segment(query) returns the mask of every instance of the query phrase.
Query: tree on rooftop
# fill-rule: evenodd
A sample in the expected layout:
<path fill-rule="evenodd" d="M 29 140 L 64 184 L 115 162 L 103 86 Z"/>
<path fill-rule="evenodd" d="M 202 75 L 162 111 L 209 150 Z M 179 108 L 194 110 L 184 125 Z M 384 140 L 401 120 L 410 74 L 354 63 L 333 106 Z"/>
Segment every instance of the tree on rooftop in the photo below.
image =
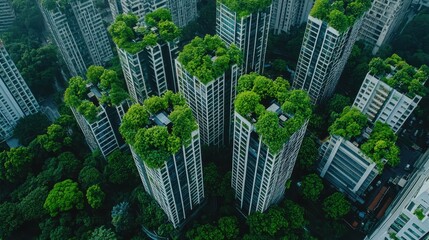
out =
<path fill-rule="evenodd" d="M 238 16 L 242 18 L 242 17 L 246 17 L 248 15 L 264 9 L 268 7 L 272 2 L 272 0 L 261 0 L 255 1 L 235 0 L 221 0 L 220 2 L 224 4 L 233 11 L 237 12 Z"/>
<path fill-rule="evenodd" d="M 91 65 L 88 69 L 86 74 L 87 80 L 95 85 L 99 83 L 100 79 L 100 78 L 104 72 L 105 71 L 104 67 L 101 66 Z"/>
<path fill-rule="evenodd" d="M 82 99 L 84 99 L 88 91 L 86 87 L 86 83 L 84 79 L 78 76 L 76 77 L 72 77 L 69 81 L 69 85 L 66 90 L 64 94 L 64 102 L 69 106 L 76 108 L 78 107 Z"/>
<path fill-rule="evenodd" d="M 142 128 L 147 125 L 148 121 L 149 115 L 145 107 L 138 104 L 133 104 L 129 109 L 125 115 L 124 115 L 122 123 L 119 129 L 122 135 L 128 144 L 134 145 L 132 144 L 135 142 L 134 138 L 137 133 L 138 129 Z"/>
<path fill-rule="evenodd" d="M 332 135 L 338 135 L 347 139 L 360 135 L 362 130 L 367 124 L 367 119 L 365 115 L 361 113 L 358 109 L 354 108 L 346 107 L 342 112 L 340 117 L 336 119 L 334 123 L 329 127 L 329 130 Z"/>

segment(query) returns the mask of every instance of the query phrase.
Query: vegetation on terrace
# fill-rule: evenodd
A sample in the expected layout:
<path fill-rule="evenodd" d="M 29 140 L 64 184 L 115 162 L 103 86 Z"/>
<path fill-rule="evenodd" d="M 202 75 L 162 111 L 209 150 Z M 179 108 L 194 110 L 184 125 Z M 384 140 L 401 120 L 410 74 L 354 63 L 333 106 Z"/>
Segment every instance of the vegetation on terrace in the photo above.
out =
<path fill-rule="evenodd" d="M 361 17 L 364 12 L 368 10 L 371 6 L 371 0 L 316 0 L 316 1 L 310 13 L 310 15 L 314 17 L 328 22 L 329 25 L 334 28 L 340 32 L 344 32 L 355 23 L 355 21 Z"/>
<path fill-rule="evenodd" d="M 237 13 L 240 18 L 245 17 L 251 14 L 264 9 L 268 7 L 272 2 L 272 0 L 259 0 L 255 1 L 237 0 L 219 0 L 220 3 L 224 4 L 233 11 Z"/>
<path fill-rule="evenodd" d="M 380 173 L 382 172 L 384 165 L 383 160 L 385 159 L 390 166 L 396 166 L 399 162 L 399 148 L 395 145 L 397 138 L 396 134 L 393 131 L 387 124 L 377 121 L 375 124 L 369 137 L 360 147 L 361 151 L 374 162 L 375 162 Z M 362 131 L 367 125 L 367 117 L 355 108 L 345 107 L 339 118 L 336 119 L 329 129 L 331 135 L 338 135 L 348 140 L 361 135 Z"/>
<path fill-rule="evenodd" d="M 118 47 L 125 50 L 130 53 L 134 54 L 142 50 L 146 47 L 155 45 L 162 42 L 170 42 L 180 36 L 180 29 L 172 22 L 172 18 L 168 9 L 160 8 L 150 13 L 145 16 L 145 25 L 139 25 L 137 16 L 132 14 L 121 14 L 117 16 L 113 24 L 108 29 L 109 32 L 113 40 Z"/>
<path fill-rule="evenodd" d="M 254 73 L 244 75 L 239 79 L 237 88 L 238 94 L 234 103 L 236 112 L 250 120 L 253 118 L 257 119 L 255 125 L 257 133 L 262 137 L 262 141 L 269 147 L 271 152 L 275 154 L 281 150 L 283 144 L 287 142 L 289 137 L 302 127 L 305 121 L 311 116 L 312 110 L 309 97 L 307 93 L 301 90 L 289 90 L 290 86 L 287 80 L 282 78 L 278 78 L 274 81 L 270 79 Z M 266 106 L 270 104 L 273 100 L 277 101 L 281 106 L 283 113 L 290 117 L 281 127 L 279 122 L 279 118 L 276 113 L 267 110 Z"/>
<path fill-rule="evenodd" d="M 175 94 L 168 90 L 164 95 L 160 97 L 156 96 L 146 99 L 142 105 L 134 104 L 124 116 L 122 123 L 120 127 L 120 131 L 126 142 L 132 146 L 134 150 L 147 165 L 152 168 L 161 168 L 171 155 L 176 153 L 182 145 L 188 145 L 191 138 L 191 133 L 198 128 L 197 124 L 192 114 L 191 109 L 187 106 L 184 98 L 180 94 Z M 162 126 L 155 124 L 148 120 L 150 116 L 156 114 L 161 111 L 165 111 L 169 113 L 168 118 L 172 123 L 172 127 Z"/>
<path fill-rule="evenodd" d="M 101 104 L 104 104 L 116 106 L 120 104 L 124 100 L 128 98 L 128 94 L 124 89 L 122 85 L 123 84 L 119 79 L 115 71 L 106 69 L 100 66 L 93 66 L 89 66 L 86 76 L 88 80 L 84 80 L 81 76 L 72 77 L 69 81 L 69 85 L 64 94 L 64 101 L 67 106 L 74 108 L 87 119 L 86 120 L 91 123 L 96 121 L 99 109 L 95 104 L 87 99 L 87 94 L 91 91 L 87 86 L 88 83 L 98 86 L 101 91 L 102 96 L 99 100 Z"/>
<path fill-rule="evenodd" d="M 387 58 L 384 60 L 379 57 L 372 59 L 369 64 L 369 70 L 370 74 L 376 76 L 393 88 L 404 93 L 410 95 L 412 98 L 416 95 L 425 96 L 427 92 L 427 89 L 424 85 L 429 76 L 429 68 L 427 65 L 423 65 L 418 69 L 417 69 L 410 65 L 397 54 L 393 54 L 392 56 Z"/>
<path fill-rule="evenodd" d="M 57 6 L 62 9 L 64 9 L 68 3 L 69 4 L 72 1 L 76 1 L 74 0 L 40 0 L 41 5 L 48 10 L 52 11 L 55 10 Z"/>
<path fill-rule="evenodd" d="M 220 76 L 234 64 L 241 64 L 242 60 L 242 52 L 234 45 L 230 45 L 229 49 L 219 36 L 214 36 L 206 35 L 204 38 L 196 37 L 188 44 L 183 49 L 178 58 L 179 61 L 189 73 L 198 78 L 202 83 L 206 84 Z"/>

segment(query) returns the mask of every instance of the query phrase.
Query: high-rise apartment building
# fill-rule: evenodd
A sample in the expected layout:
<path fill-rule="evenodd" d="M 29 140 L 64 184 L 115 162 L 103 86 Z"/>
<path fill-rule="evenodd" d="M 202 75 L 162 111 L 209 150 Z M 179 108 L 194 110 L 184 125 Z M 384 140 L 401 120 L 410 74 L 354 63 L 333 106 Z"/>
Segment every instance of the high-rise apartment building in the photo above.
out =
<path fill-rule="evenodd" d="M 311 97 L 314 104 L 318 104 L 324 101 L 331 96 L 336 86 L 344 67 L 351 52 L 352 47 L 357 37 L 359 28 L 361 24 L 361 16 L 370 6 L 370 0 L 338 1 L 329 1 L 317 0 L 312 9 L 309 16 L 299 57 L 295 74 L 293 80 L 293 88 L 306 90 Z M 351 8 L 357 4 L 360 8 L 347 11 L 343 10 Z"/>
<path fill-rule="evenodd" d="M 171 21 L 171 17 L 167 9 L 159 9 L 146 15 L 150 19 L 158 19 L 147 23 L 139 26 L 136 15 L 119 15 L 109 29 L 117 48 L 120 61 L 126 82 L 129 94 L 134 101 L 141 103 L 151 95 L 161 95 L 168 90 L 177 91 L 176 80 L 176 74 L 174 60 L 177 56 L 178 51 L 177 44 L 177 38 L 179 35 L 179 30 Z M 122 33 L 124 25 L 134 35 L 124 38 Z M 157 15 L 162 16 L 159 20 Z M 144 29 L 142 32 L 137 29 Z"/>
<path fill-rule="evenodd" d="M 396 132 L 398 132 L 409 116 L 417 106 L 425 92 L 424 84 L 429 76 L 429 67 L 423 66 L 419 69 L 415 69 L 404 61 L 397 55 L 393 56 L 384 60 L 375 57 L 370 63 L 370 69 L 363 82 L 353 105 L 366 115 L 372 123 L 379 121 L 386 123 Z"/>
<path fill-rule="evenodd" d="M 11 4 L 11 1 L 9 0 L 0 0 L 0 32 L 7 30 L 12 24 L 13 23 L 15 19 L 15 15 L 14 10 Z"/>
<path fill-rule="evenodd" d="M 180 227 L 204 201 L 204 190 L 201 155 L 201 150 L 198 126 L 189 107 L 181 96 L 168 91 L 161 97 L 152 97 L 146 100 L 143 106 L 138 104 L 133 105 L 125 115 L 120 129 L 122 134 L 131 147 L 134 160 L 146 192 L 154 198 L 166 214 L 175 228 Z"/>
<path fill-rule="evenodd" d="M 405 18 L 412 1 L 413 0 L 374 0 L 371 7 L 368 12 L 364 16 L 362 25 L 360 30 L 360 34 L 359 38 L 365 40 L 369 45 L 373 47 L 372 54 L 376 54 L 382 44 L 387 42 L 393 35 L 396 31 L 400 24 Z"/>
<path fill-rule="evenodd" d="M 115 19 L 117 15 L 123 13 L 130 14 L 134 14 L 138 16 L 140 22 L 143 22 L 145 15 L 154 11 L 160 8 L 166 8 L 170 10 L 172 18 L 172 20 L 177 26 L 181 28 L 185 27 L 188 23 L 196 19 L 198 15 L 197 10 L 197 0 L 134 0 L 109 0 L 109 5 L 113 16 Z"/>
<path fill-rule="evenodd" d="M 88 71 L 88 79 L 86 80 L 80 77 L 74 77 L 69 80 L 69 86 L 66 90 L 64 100 L 71 109 L 84 135 L 88 145 L 92 151 L 98 150 L 102 153 L 103 157 L 107 157 L 113 151 L 126 145 L 119 132 L 119 127 L 122 119 L 130 104 L 127 98 L 126 91 L 121 88 L 119 80 L 115 72 L 111 70 L 106 70 L 99 66 L 91 66 Z M 109 79 L 108 86 L 100 84 L 101 79 Z"/>
<path fill-rule="evenodd" d="M 373 128 L 367 127 L 367 117 L 355 108 L 346 107 L 341 114 L 329 129 L 331 134 L 330 139 L 323 144 L 319 151 L 321 157 L 318 168 L 321 177 L 326 179 L 340 191 L 345 193 L 351 200 L 363 203 L 363 199 L 365 192 L 371 183 L 382 170 L 386 163 L 393 166 L 399 163 L 399 149 L 395 144 L 397 137 L 387 124 L 377 122 Z"/>
<path fill-rule="evenodd" d="M 37 113 L 39 110 L 39 105 L 9 55 L 4 46 L 2 41 L 0 39 L 0 141 L 3 141 L 10 137 L 17 122 L 20 118 Z"/>
<path fill-rule="evenodd" d="M 228 6 L 229 1 L 218 1 L 216 9 L 216 32 L 228 46 L 234 43 L 243 53 L 243 72 L 245 73 L 256 72 L 261 74 L 264 68 L 266 51 L 269 32 L 271 13 L 271 4 L 265 6 L 257 10 L 245 4 L 239 7 L 234 7 Z"/>
<path fill-rule="evenodd" d="M 113 57 L 113 53 L 111 47 L 99 10 L 95 6 L 93 0 L 84 0 L 80 1 L 42 1 L 41 7 L 44 18 L 52 34 L 55 43 L 58 47 L 69 70 L 72 76 L 80 75 L 84 75 L 87 69 L 91 65 L 103 65 Z"/>
<path fill-rule="evenodd" d="M 376 227 L 371 234 L 368 234 L 365 240 L 394 239 L 404 239 L 408 240 L 427 239 L 429 231 L 429 219 L 428 215 L 429 207 L 429 150 L 417 161 L 420 166 L 416 166 L 416 170 L 411 176 L 404 187 L 387 210 L 384 218 L 380 220 Z"/>
<path fill-rule="evenodd" d="M 300 25 L 307 22 L 308 16 L 313 5 L 315 1 L 311 0 L 273 0 L 272 7 L 271 26 L 271 30 L 276 34 L 284 33 L 288 33 L 292 27 Z"/>
<path fill-rule="evenodd" d="M 246 215 L 256 211 L 263 212 L 273 204 L 278 203 L 284 196 L 286 182 L 291 176 L 295 163 L 307 126 L 311 111 L 310 99 L 307 93 L 301 90 L 289 90 L 289 85 L 287 81 L 279 78 L 274 81 L 256 74 L 242 76 L 238 83 L 238 93 L 235 102 L 232 171 L 232 186 L 239 209 Z M 266 89 L 277 89 L 270 92 Z"/>
<path fill-rule="evenodd" d="M 206 35 L 204 39 L 197 37 L 192 40 L 190 44 L 186 45 L 175 62 L 176 66 L 179 91 L 185 98 L 189 105 L 199 125 L 202 143 L 206 145 L 222 146 L 228 142 L 231 134 L 230 129 L 231 119 L 233 108 L 233 100 L 235 96 L 235 87 L 237 80 L 241 73 L 239 66 L 241 62 L 241 52 L 233 45 L 228 48 L 224 42 L 217 36 L 212 36 Z"/>

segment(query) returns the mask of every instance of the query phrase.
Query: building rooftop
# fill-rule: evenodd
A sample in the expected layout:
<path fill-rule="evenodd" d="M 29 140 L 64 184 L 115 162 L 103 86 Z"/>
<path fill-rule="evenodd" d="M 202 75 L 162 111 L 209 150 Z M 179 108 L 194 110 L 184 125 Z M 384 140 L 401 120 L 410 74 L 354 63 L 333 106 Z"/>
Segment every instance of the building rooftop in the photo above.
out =
<path fill-rule="evenodd" d="M 239 17 L 245 17 L 253 13 L 263 10 L 271 5 L 272 1 L 273 0 L 260 0 L 256 1 L 236 0 L 219 0 L 219 2 L 227 6 L 228 8 L 237 13 Z"/>

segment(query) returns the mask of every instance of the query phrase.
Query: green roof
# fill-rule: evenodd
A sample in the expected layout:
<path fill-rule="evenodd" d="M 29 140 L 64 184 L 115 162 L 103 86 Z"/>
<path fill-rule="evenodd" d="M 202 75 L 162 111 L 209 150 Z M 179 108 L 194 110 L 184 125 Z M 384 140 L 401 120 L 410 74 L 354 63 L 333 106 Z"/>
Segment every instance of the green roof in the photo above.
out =
<path fill-rule="evenodd" d="M 180 94 L 175 94 L 169 90 L 161 97 L 156 96 L 146 99 L 142 105 L 138 104 L 133 104 L 124 116 L 120 127 L 120 131 L 126 142 L 131 145 L 134 150 L 147 165 L 152 168 L 159 168 L 164 166 L 164 162 L 170 158 L 171 154 L 175 154 L 183 145 L 187 146 L 190 142 L 191 138 L 191 133 L 198 128 L 197 124 L 192 114 L 191 109 L 187 106 L 184 98 Z"/>
<path fill-rule="evenodd" d="M 392 55 L 392 56 L 383 60 L 379 57 L 373 58 L 369 64 L 369 71 L 371 75 L 376 76 L 381 80 L 386 83 L 393 88 L 405 94 L 407 94 L 411 97 L 414 97 L 415 95 L 424 96 L 426 95 L 427 89 L 424 85 L 429 76 L 429 66 L 423 65 L 418 69 L 417 69 L 405 62 L 402 58 L 395 54 Z"/>
<path fill-rule="evenodd" d="M 139 52 L 148 46 L 153 46 L 161 42 L 170 42 L 180 36 L 180 30 L 172 21 L 170 12 L 167 9 L 161 8 L 150 13 L 145 16 L 145 22 L 144 26 L 139 25 L 137 16 L 132 14 L 121 14 L 117 16 L 113 24 L 108 29 L 109 32 L 113 40 L 118 47 L 125 50 L 130 53 L 134 54 Z"/>
<path fill-rule="evenodd" d="M 89 66 L 87 73 L 87 80 L 86 80 L 79 76 L 71 78 L 68 86 L 64 94 L 64 100 L 67 106 L 75 108 L 80 113 L 91 123 L 97 120 L 99 108 L 89 99 L 88 94 L 92 91 L 100 104 L 104 104 L 116 106 L 122 103 L 128 96 L 127 92 L 124 89 L 123 84 L 118 77 L 115 71 L 106 69 L 100 66 Z"/>
<path fill-rule="evenodd" d="M 196 37 L 188 44 L 183 49 L 178 56 L 178 60 L 188 72 L 199 79 L 204 85 L 219 77 L 227 71 L 233 64 L 241 64 L 242 60 L 242 52 L 234 45 L 230 45 L 229 49 L 219 36 L 214 36 L 206 35 L 204 38 Z"/>
<path fill-rule="evenodd" d="M 272 153 L 276 154 L 281 150 L 283 145 L 288 141 L 289 137 L 302 127 L 305 122 L 311 115 L 312 111 L 312 107 L 310 98 L 306 92 L 302 90 L 289 90 L 289 85 L 288 81 L 282 78 L 278 78 L 274 81 L 268 78 L 254 73 L 244 75 L 239 79 L 237 88 L 238 94 L 234 103 L 235 111 L 251 121 L 256 120 L 255 124 L 256 132 L 262 137 L 262 141 L 267 145 Z M 283 114 L 284 118 L 282 120 L 278 115 Z M 277 108 L 277 106 L 281 108 L 275 110 L 271 107 Z"/>
<path fill-rule="evenodd" d="M 310 13 L 310 15 L 314 17 L 328 22 L 329 25 L 334 28 L 341 33 L 346 31 L 350 27 L 371 7 L 371 0 L 316 0 L 316 1 Z"/>
<path fill-rule="evenodd" d="M 263 10 L 271 5 L 272 1 L 273 0 L 259 0 L 255 1 L 237 0 L 217 0 L 221 3 L 225 5 L 230 9 L 235 12 L 240 16 L 238 17 L 245 17 L 253 13 Z"/>

